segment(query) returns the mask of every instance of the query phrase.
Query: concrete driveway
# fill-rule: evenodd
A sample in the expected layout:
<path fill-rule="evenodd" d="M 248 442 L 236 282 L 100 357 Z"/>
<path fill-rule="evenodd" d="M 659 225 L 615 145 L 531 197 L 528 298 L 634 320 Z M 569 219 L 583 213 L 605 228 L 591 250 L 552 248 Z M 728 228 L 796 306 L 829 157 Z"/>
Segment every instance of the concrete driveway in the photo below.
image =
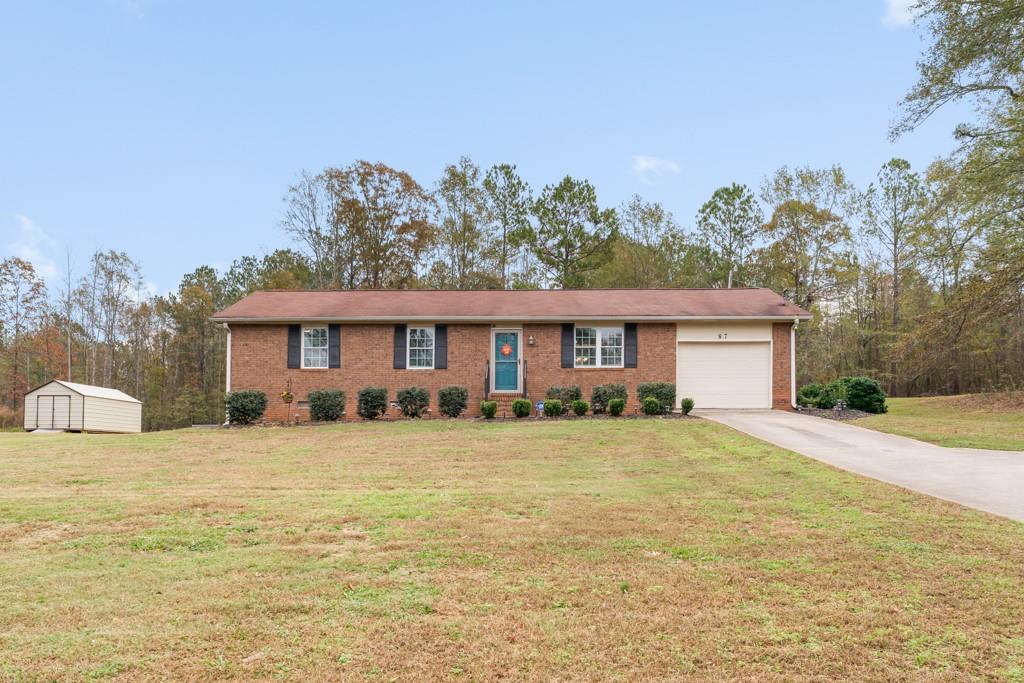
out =
<path fill-rule="evenodd" d="M 1024 521 L 1024 452 L 941 447 L 904 437 L 878 432 L 846 423 L 783 411 L 763 410 L 703 410 L 694 413 L 781 447 L 853 472 L 977 509 Z"/>

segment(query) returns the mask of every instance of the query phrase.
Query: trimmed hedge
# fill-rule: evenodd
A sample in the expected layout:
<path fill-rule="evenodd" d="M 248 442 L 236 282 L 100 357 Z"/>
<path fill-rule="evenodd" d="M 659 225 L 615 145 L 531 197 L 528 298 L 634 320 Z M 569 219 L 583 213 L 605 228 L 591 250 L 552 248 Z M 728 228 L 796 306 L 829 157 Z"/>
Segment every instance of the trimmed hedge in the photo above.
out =
<path fill-rule="evenodd" d="M 308 396 L 311 421 L 335 421 L 341 419 L 344 413 L 345 399 L 345 391 L 337 390 L 318 390 L 309 392 Z"/>
<path fill-rule="evenodd" d="M 627 390 L 625 384 L 604 384 L 602 385 L 597 385 L 592 389 L 591 404 L 592 410 L 594 414 L 600 414 L 606 412 L 610 401 L 614 399 L 619 398 L 625 401 L 628 397 Z"/>
<path fill-rule="evenodd" d="M 366 419 L 375 419 L 384 415 L 388 406 L 386 388 L 376 387 L 368 387 L 358 391 L 357 410 L 358 415 Z"/>
<path fill-rule="evenodd" d="M 871 413 L 887 413 L 886 394 L 877 380 L 866 377 L 844 377 L 839 380 L 845 387 L 845 397 L 848 407 Z"/>
<path fill-rule="evenodd" d="M 549 399 L 544 401 L 544 407 L 543 412 L 546 417 L 555 417 L 563 415 L 563 404 L 561 400 L 557 399 Z"/>
<path fill-rule="evenodd" d="M 578 416 L 582 416 L 586 414 L 590 407 L 588 403 L 584 401 L 580 400 L 576 400 L 571 403 L 571 408 L 573 413 Z"/>
<path fill-rule="evenodd" d="M 567 412 L 572 402 L 576 400 L 582 400 L 582 393 L 581 388 L 577 385 L 566 385 L 564 386 L 553 386 L 549 388 L 546 393 L 546 399 L 556 399 L 560 401 L 564 411 Z"/>
<path fill-rule="evenodd" d="M 242 425 L 254 423 L 263 416 L 267 406 L 267 398 L 265 393 L 261 391 L 248 390 L 228 393 L 225 400 L 229 423 Z"/>
<path fill-rule="evenodd" d="M 638 384 L 637 391 L 637 397 L 643 403 L 646 398 L 653 397 L 659 401 L 662 414 L 671 412 L 675 406 L 676 388 L 674 383 L 657 382 Z M 646 404 L 643 409 L 646 414 L 652 414 L 646 412 Z"/>
<path fill-rule="evenodd" d="M 396 399 L 404 416 L 412 418 L 420 418 L 429 406 L 429 393 L 427 389 L 415 387 L 410 387 L 399 390 L 396 395 Z"/>
<path fill-rule="evenodd" d="M 614 417 L 620 416 L 624 412 L 626 401 L 622 398 L 614 398 L 609 400 L 607 408 L 610 415 Z"/>
<path fill-rule="evenodd" d="M 694 407 L 695 403 L 693 399 L 687 397 L 681 399 L 680 404 L 681 409 L 684 415 L 689 415 Z"/>
<path fill-rule="evenodd" d="M 514 400 L 511 405 L 512 413 L 518 418 L 524 418 L 529 416 L 532 409 L 532 406 L 529 400 L 521 398 Z"/>
<path fill-rule="evenodd" d="M 495 417 L 498 407 L 497 402 L 492 400 L 481 401 L 480 408 L 482 414 L 485 419 L 492 419 Z"/>
<path fill-rule="evenodd" d="M 664 413 L 662 404 L 656 396 L 648 396 L 643 399 L 642 404 L 643 411 L 645 415 L 661 415 Z"/>
<path fill-rule="evenodd" d="M 444 415 L 451 418 L 459 417 L 466 409 L 468 405 L 468 391 L 465 387 L 453 386 L 441 388 L 438 392 L 438 401 L 439 411 Z"/>

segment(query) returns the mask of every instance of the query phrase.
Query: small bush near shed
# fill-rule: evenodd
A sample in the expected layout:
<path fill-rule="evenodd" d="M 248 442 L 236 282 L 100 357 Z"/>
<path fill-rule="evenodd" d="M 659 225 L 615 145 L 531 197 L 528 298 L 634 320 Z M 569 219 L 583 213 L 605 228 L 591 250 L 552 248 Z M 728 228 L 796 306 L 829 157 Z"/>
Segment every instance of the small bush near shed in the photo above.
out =
<path fill-rule="evenodd" d="M 308 396 L 310 411 L 310 419 L 314 421 L 335 421 L 341 419 L 344 413 L 345 399 L 345 393 L 340 390 L 318 390 L 309 392 Z"/>
<path fill-rule="evenodd" d="M 553 386 L 548 389 L 546 395 L 546 399 L 556 399 L 560 401 L 564 411 L 567 411 L 573 400 L 582 400 L 582 393 L 581 388 L 577 385 L 568 385 L 564 386 Z"/>
<path fill-rule="evenodd" d="M 642 400 L 642 405 L 643 411 L 645 415 L 661 415 L 664 411 L 661 403 L 657 397 L 653 396 L 648 396 Z"/>
<path fill-rule="evenodd" d="M 513 414 L 518 418 L 524 418 L 529 416 L 532 408 L 530 401 L 526 399 L 520 398 L 521 399 L 516 399 L 512 402 L 511 407 Z"/>
<path fill-rule="evenodd" d="M 547 399 L 544 403 L 544 415 L 547 417 L 555 417 L 563 415 L 563 405 L 561 400 L 557 399 Z"/>
<path fill-rule="evenodd" d="M 429 392 L 426 388 L 410 387 L 409 388 L 401 389 L 396 393 L 396 398 L 402 412 L 406 417 L 415 418 L 419 418 L 429 408 Z"/>
<path fill-rule="evenodd" d="M 590 407 L 588 403 L 584 401 L 580 400 L 576 400 L 571 403 L 571 408 L 574 414 L 578 416 L 582 416 L 586 414 Z"/>
<path fill-rule="evenodd" d="M 688 397 L 681 399 L 680 404 L 681 409 L 684 415 L 689 415 L 694 407 L 695 403 L 693 399 Z"/>
<path fill-rule="evenodd" d="M 608 401 L 608 411 L 611 416 L 615 417 L 619 416 L 623 413 L 625 406 L 625 398 L 614 398 Z"/>
<path fill-rule="evenodd" d="M 229 423 L 242 425 L 254 423 L 263 416 L 267 406 L 267 398 L 265 392 L 248 390 L 232 392 L 226 396 L 226 405 Z"/>
<path fill-rule="evenodd" d="M 604 384 L 602 385 L 597 385 L 592 389 L 591 404 L 592 410 L 594 414 L 598 414 L 606 412 L 610 401 L 617 398 L 621 398 L 624 402 L 627 397 L 627 390 L 625 384 Z"/>
<path fill-rule="evenodd" d="M 439 411 L 444 415 L 451 418 L 459 417 L 466 409 L 468 405 L 468 391 L 465 387 L 453 386 L 441 388 L 438 392 L 438 403 Z"/>
<path fill-rule="evenodd" d="M 370 420 L 378 418 L 384 415 L 387 409 L 387 388 L 375 387 L 362 388 L 358 393 L 357 408 L 357 412 L 359 416 Z"/>
<path fill-rule="evenodd" d="M 674 383 L 658 382 L 638 384 L 637 392 L 637 396 L 643 403 L 646 398 L 653 397 L 659 401 L 662 413 L 669 413 L 673 408 L 675 403 L 676 389 Z M 644 412 L 649 415 L 646 410 L 646 404 Z"/>
<path fill-rule="evenodd" d="M 481 402 L 480 407 L 481 412 L 484 418 L 489 420 L 494 418 L 498 408 L 497 402 L 492 400 L 486 400 Z"/>

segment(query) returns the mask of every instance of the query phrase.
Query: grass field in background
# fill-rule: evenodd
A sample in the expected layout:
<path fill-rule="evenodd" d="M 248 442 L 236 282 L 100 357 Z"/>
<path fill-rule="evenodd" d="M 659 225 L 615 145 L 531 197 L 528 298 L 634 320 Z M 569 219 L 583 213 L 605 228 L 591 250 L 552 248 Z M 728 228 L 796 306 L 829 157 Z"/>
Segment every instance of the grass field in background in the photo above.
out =
<path fill-rule="evenodd" d="M 889 398 L 889 413 L 858 420 L 853 424 L 950 447 L 962 447 L 1024 451 L 1024 393 L 1001 393 L 919 398 Z"/>
<path fill-rule="evenodd" d="M 0 680 L 233 680 L 652 680 L 1024 680 L 1024 525 L 851 475 L 701 420 L 588 420 L 497 424 L 441 421 L 233 430 L 187 430 L 123 436 L 0 434 Z"/>

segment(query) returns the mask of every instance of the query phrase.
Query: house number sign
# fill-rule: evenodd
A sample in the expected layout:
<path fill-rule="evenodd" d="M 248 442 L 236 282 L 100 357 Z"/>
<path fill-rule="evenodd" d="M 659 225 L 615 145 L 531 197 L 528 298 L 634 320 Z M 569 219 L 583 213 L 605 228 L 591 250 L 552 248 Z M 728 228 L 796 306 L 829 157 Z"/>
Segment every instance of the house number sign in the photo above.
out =
<path fill-rule="evenodd" d="M 718 339 L 721 340 L 726 340 L 728 336 L 728 333 L 718 333 Z"/>

